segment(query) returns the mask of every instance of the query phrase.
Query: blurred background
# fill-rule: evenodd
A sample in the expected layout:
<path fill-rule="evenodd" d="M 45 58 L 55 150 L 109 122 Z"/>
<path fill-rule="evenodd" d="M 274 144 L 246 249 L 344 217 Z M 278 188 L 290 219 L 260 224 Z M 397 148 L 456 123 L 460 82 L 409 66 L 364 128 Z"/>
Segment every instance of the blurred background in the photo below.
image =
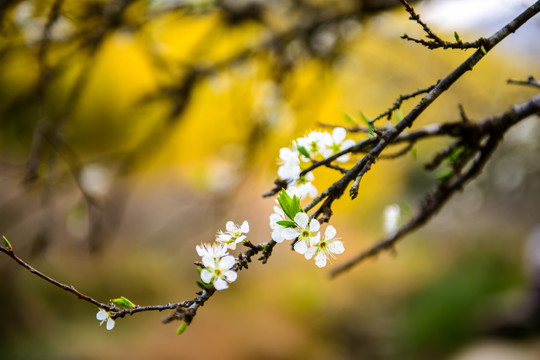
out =
<path fill-rule="evenodd" d="M 348 126 L 344 113 L 357 120 L 360 111 L 371 118 L 388 109 L 398 96 L 435 83 L 462 62 L 472 52 L 429 50 L 399 38 L 404 33 L 419 38 L 425 36 L 397 1 L 319 0 L 86 0 L 0 1 L 0 233 L 7 236 L 18 255 L 43 272 L 103 302 L 124 295 L 140 306 L 192 299 L 198 291 L 195 244 L 210 242 L 228 220 L 250 222 L 249 238 L 254 244 L 270 240 L 268 221 L 275 200 L 261 196 L 274 186 L 279 149 L 323 123 Z M 177 323 L 162 325 L 163 313 L 148 312 L 117 320 L 115 329 L 109 332 L 94 319 L 98 309 L 37 278 L 5 256 L 0 256 L 0 359 L 372 359 L 531 360 L 540 358 L 540 150 L 538 118 L 530 118 L 511 130 L 483 174 L 448 203 L 432 222 L 400 243 L 395 254 L 383 254 L 332 280 L 328 271 L 384 237 L 383 208 L 398 203 L 406 218 L 441 174 L 423 171 L 423 164 L 450 141 L 444 138 L 417 144 L 416 155 L 377 163 L 364 178 L 356 201 L 344 197 L 335 204 L 332 221 L 347 250 L 327 268 L 320 270 L 284 245 L 276 246 L 268 264 L 253 263 L 228 290 L 219 293 L 206 304 L 183 335 L 175 336 Z M 508 38 L 423 114 L 416 126 L 459 120 L 459 103 L 470 119 L 480 120 L 499 113 L 538 94 L 533 88 L 506 84 L 506 80 L 540 75 L 540 18 L 536 17 Z M 416 9 L 438 34 L 451 41 L 456 30 L 464 41 L 490 35 L 535 1 L 480 1 L 434 0 L 413 2 Z M 320 170 L 316 184 L 320 192 L 338 178 L 335 172 Z M 414 100 L 404 104 L 403 114 L 415 104 Z M 353 134 L 355 141 L 366 135 Z"/>

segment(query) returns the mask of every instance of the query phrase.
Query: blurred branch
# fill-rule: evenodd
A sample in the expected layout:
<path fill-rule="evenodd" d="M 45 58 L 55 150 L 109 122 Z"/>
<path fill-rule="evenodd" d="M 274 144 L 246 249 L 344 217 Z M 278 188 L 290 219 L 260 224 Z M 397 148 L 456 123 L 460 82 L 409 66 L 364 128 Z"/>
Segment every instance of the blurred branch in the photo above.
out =
<path fill-rule="evenodd" d="M 540 88 L 540 81 L 536 80 L 533 76 L 530 76 L 526 81 L 513 79 L 508 79 L 507 82 L 508 84 L 523 85 L 530 86 L 536 88 Z"/>

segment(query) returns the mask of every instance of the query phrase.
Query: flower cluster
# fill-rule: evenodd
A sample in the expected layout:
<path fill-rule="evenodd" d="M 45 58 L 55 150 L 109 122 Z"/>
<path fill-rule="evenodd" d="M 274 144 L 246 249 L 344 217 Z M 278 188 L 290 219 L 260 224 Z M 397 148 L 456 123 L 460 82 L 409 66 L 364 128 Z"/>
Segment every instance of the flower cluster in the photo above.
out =
<path fill-rule="evenodd" d="M 246 235 L 249 231 L 249 224 L 245 220 L 240 226 L 230 221 L 226 222 L 226 232 L 219 231 L 216 236 L 216 242 L 212 244 L 204 244 L 195 246 L 198 254 L 202 259 L 202 263 L 203 267 L 200 272 L 201 279 L 206 284 L 212 285 L 217 290 L 223 290 L 228 288 L 230 283 L 234 282 L 237 278 L 237 274 L 233 269 L 236 262 L 235 258 L 228 253 L 228 249 L 235 250 L 238 243 L 246 242 Z"/>
<path fill-rule="evenodd" d="M 270 226 L 272 230 L 272 239 L 278 243 L 288 240 L 295 240 L 294 247 L 295 251 L 305 256 L 308 260 L 315 257 L 315 264 L 319 267 L 325 267 L 329 258 L 335 258 L 335 254 L 340 254 L 344 252 L 344 248 L 343 243 L 335 238 L 337 231 L 333 226 L 329 225 L 326 229 L 324 237 L 321 238 L 320 231 L 320 224 L 318 220 L 309 218 L 307 214 L 302 210 L 298 197 L 294 195 L 292 197 L 285 191 L 281 191 L 278 197 L 277 202 L 279 206 L 274 207 L 274 213 L 270 217 Z"/>
<path fill-rule="evenodd" d="M 319 193 L 312 183 L 314 176 L 312 171 L 300 176 L 302 169 L 310 165 L 310 162 L 323 160 L 337 153 L 354 145 L 354 140 L 349 139 L 345 140 L 346 135 L 346 131 L 343 127 L 338 127 L 333 130 L 332 134 L 321 131 L 312 131 L 304 137 L 299 138 L 293 141 L 292 148 L 281 148 L 279 154 L 279 162 L 278 175 L 282 180 L 287 180 L 288 184 L 287 190 L 290 196 L 297 196 L 300 200 L 307 196 L 314 197 Z M 349 160 L 349 155 L 343 155 L 335 160 L 341 162 L 345 162 Z"/>

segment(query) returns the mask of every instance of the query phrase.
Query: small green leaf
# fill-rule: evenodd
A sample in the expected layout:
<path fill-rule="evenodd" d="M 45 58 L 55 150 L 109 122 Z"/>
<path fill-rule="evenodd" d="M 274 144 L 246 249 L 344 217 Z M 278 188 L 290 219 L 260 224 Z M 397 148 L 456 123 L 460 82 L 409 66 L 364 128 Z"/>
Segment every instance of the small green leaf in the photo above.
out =
<path fill-rule="evenodd" d="M 115 305 L 117 306 L 121 306 L 127 308 L 133 308 L 136 306 L 130 300 L 122 296 L 120 298 L 112 299 L 108 300 L 111 302 Z"/>
<path fill-rule="evenodd" d="M 460 147 L 455 149 L 448 155 L 448 161 L 452 164 L 456 162 L 460 157 L 463 154 L 464 150 L 464 149 Z"/>
<path fill-rule="evenodd" d="M 5 236 L 3 236 L 3 240 L 5 247 L 6 245 L 7 250 L 11 252 L 13 250 L 12 246 L 8 240 Z"/>
<path fill-rule="evenodd" d="M 183 321 L 177 329 L 176 331 L 176 335 L 181 335 L 186 329 L 188 325 L 187 323 Z"/>
<path fill-rule="evenodd" d="M 481 46 L 480 50 L 482 51 L 485 56 L 487 53 L 486 48 L 485 50 L 484 46 Z"/>
<path fill-rule="evenodd" d="M 368 128 L 368 133 L 370 137 L 373 136 L 374 130 L 375 130 L 375 126 L 367 116 L 361 111 L 359 113 L 362 119 L 366 124 Z"/>
<path fill-rule="evenodd" d="M 343 114 L 345 118 L 346 121 L 353 125 L 357 125 L 357 124 L 353 117 L 347 113 L 344 112 Z"/>
<path fill-rule="evenodd" d="M 298 146 L 297 148 L 300 153 L 304 156 L 309 159 L 311 159 L 311 157 L 309 153 L 306 149 L 306 148 L 302 146 Z"/>
<path fill-rule="evenodd" d="M 452 177 L 453 173 L 454 172 L 450 169 L 438 175 L 437 178 L 439 180 L 446 180 Z"/>
<path fill-rule="evenodd" d="M 287 193 L 286 190 L 282 190 L 279 194 L 277 200 L 283 211 L 289 218 L 289 219 L 293 220 L 297 213 L 302 211 L 300 204 L 299 198 L 294 195 L 292 199 Z"/>
<path fill-rule="evenodd" d="M 210 285 L 211 284 L 206 284 L 200 281 L 196 281 L 197 286 L 203 290 L 208 290 L 208 289 Z"/>
<path fill-rule="evenodd" d="M 295 222 L 294 221 L 284 220 L 280 220 L 275 223 L 284 227 L 289 227 L 293 228 L 297 226 Z"/>
<path fill-rule="evenodd" d="M 396 123 L 400 122 L 403 118 L 403 114 L 400 108 L 396 109 L 398 110 L 395 110 L 394 114 L 394 118 Z"/>
<path fill-rule="evenodd" d="M 460 38 L 460 37 L 456 31 L 454 33 L 454 37 L 456 41 L 456 42 L 460 43 L 462 42 Z"/>
<path fill-rule="evenodd" d="M 414 160 L 418 159 L 417 158 L 417 149 L 416 147 L 412 147 L 411 150 L 411 155 Z"/>

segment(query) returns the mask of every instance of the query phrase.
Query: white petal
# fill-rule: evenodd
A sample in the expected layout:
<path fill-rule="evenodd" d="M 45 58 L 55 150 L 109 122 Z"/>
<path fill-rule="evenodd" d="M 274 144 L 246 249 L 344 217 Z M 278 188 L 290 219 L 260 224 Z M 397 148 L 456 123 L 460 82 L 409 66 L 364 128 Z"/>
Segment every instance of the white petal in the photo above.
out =
<path fill-rule="evenodd" d="M 326 228 L 325 233 L 325 238 L 326 240 L 330 240 L 334 238 L 337 233 L 336 229 L 331 225 L 330 225 Z"/>
<path fill-rule="evenodd" d="M 273 239 L 276 243 L 280 243 L 283 242 L 284 238 L 283 239 L 282 233 L 284 229 L 280 227 L 277 228 L 276 227 L 272 233 L 272 241 Z"/>
<path fill-rule="evenodd" d="M 314 185 L 310 184 L 309 190 L 307 194 L 312 198 L 315 198 L 317 196 L 318 192 L 317 188 Z"/>
<path fill-rule="evenodd" d="M 241 226 L 241 232 L 244 233 L 248 233 L 249 231 L 249 225 L 247 221 L 244 221 Z"/>
<path fill-rule="evenodd" d="M 234 257 L 229 255 L 222 258 L 219 262 L 219 268 L 221 268 L 223 270 L 227 270 L 234 266 L 235 262 L 235 258 Z"/>
<path fill-rule="evenodd" d="M 301 228 L 304 229 L 307 227 L 309 222 L 309 218 L 307 214 L 303 212 L 300 212 L 296 214 L 294 218 L 294 222 Z"/>
<path fill-rule="evenodd" d="M 320 268 L 325 267 L 327 262 L 327 258 L 325 254 L 321 252 L 319 252 L 315 257 L 315 264 Z"/>
<path fill-rule="evenodd" d="M 339 144 L 340 143 L 345 139 L 346 135 L 346 130 L 342 127 L 338 127 L 334 129 L 333 132 L 332 136 L 335 143 Z"/>
<path fill-rule="evenodd" d="M 204 266 L 208 268 L 212 268 L 215 267 L 215 258 L 211 256 L 205 256 L 202 258 L 202 262 Z"/>
<path fill-rule="evenodd" d="M 308 181 L 313 181 L 315 178 L 313 174 L 313 172 L 309 171 L 311 172 L 309 172 L 304 175 L 304 179 Z"/>
<path fill-rule="evenodd" d="M 216 290 L 223 290 L 228 288 L 229 287 L 227 282 L 224 280 L 220 278 L 216 278 L 214 281 L 213 285 Z"/>
<path fill-rule="evenodd" d="M 235 225 L 232 221 L 228 221 L 226 224 L 226 230 L 230 232 L 234 231 L 235 227 Z"/>
<path fill-rule="evenodd" d="M 100 309 L 96 316 L 97 320 L 98 320 L 102 321 L 108 318 L 109 318 L 109 314 L 105 311 L 106 310 Z"/>
<path fill-rule="evenodd" d="M 203 248 L 205 247 L 201 246 L 197 245 L 196 248 L 196 252 L 197 250 L 198 255 L 202 257 L 207 254 L 207 251 Z"/>
<path fill-rule="evenodd" d="M 269 216 L 270 226 L 273 228 L 279 226 L 281 226 L 276 224 L 277 222 L 283 220 L 283 217 L 277 214 L 273 214 Z"/>
<path fill-rule="evenodd" d="M 202 279 L 204 283 L 210 283 L 213 277 L 211 272 L 207 269 L 203 269 L 200 274 L 201 278 Z"/>
<path fill-rule="evenodd" d="M 284 239 L 288 240 L 292 240 L 298 237 L 300 234 L 299 232 L 292 228 L 287 228 L 282 230 L 281 235 Z"/>
<path fill-rule="evenodd" d="M 235 271 L 229 270 L 224 273 L 224 274 L 228 282 L 234 282 L 237 278 L 237 273 Z"/>
<path fill-rule="evenodd" d="M 113 329 L 115 325 L 115 321 L 113 319 L 109 318 L 107 321 L 106 325 L 106 329 L 108 330 L 112 330 Z"/>
<path fill-rule="evenodd" d="M 228 249 L 233 250 L 237 249 L 236 248 L 236 242 L 232 242 L 232 243 L 227 244 Z"/>
<path fill-rule="evenodd" d="M 341 162 L 347 162 L 350 158 L 350 156 L 348 155 L 343 155 L 339 157 L 336 160 L 336 161 Z"/>
<path fill-rule="evenodd" d="M 311 247 L 309 248 L 308 248 L 304 255 L 307 260 L 311 259 L 315 254 L 317 250 L 317 248 L 315 247 Z"/>
<path fill-rule="evenodd" d="M 307 245 L 305 241 L 298 241 L 294 246 L 294 250 L 299 253 L 304 255 L 307 250 Z"/>
<path fill-rule="evenodd" d="M 309 238 L 309 245 L 312 246 L 316 246 L 320 241 L 320 234 L 318 231 L 316 235 L 315 233 L 315 236 Z"/>
<path fill-rule="evenodd" d="M 273 208 L 274 212 L 278 215 L 281 215 L 283 218 L 285 215 L 282 209 L 278 206 L 274 206 Z"/>
<path fill-rule="evenodd" d="M 334 241 L 327 245 L 329 251 L 335 254 L 341 254 L 345 251 L 343 243 L 340 241 Z"/>
<path fill-rule="evenodd" d="M 320 224 L 318 220 L 316 219 L 312 219 L 310 223 L 310 230 L 313 232 L 317 232 L 320 228 Z"/>
<path fill-rule="evenodd" d="M 344 150 L 349 148 L 355 145 L 356 143 L 355 141 L 351 139 L 346 139 L 341 145 L 341 150 Z"/>
<path fill-rule="evenodd" d="M 232 236 L 228 234 L 221 233 L 220 235 L 219 233 L 216 239 L 225 243 L 229 242 L 231 240 Z"/>

